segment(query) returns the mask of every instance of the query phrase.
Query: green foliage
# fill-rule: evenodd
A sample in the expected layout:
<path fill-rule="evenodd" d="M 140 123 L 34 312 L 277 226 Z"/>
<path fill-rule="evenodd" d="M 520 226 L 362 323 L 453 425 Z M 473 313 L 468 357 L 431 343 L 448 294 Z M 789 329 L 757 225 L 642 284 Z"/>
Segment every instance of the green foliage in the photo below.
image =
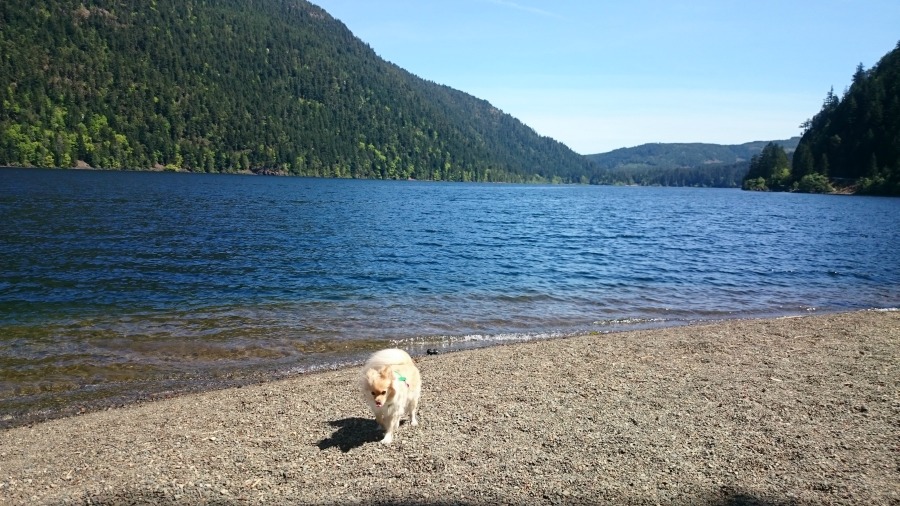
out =
<path fill-rule="evenodd" d="M 858 181 L 857 192 L 872 195 L 900 195 L 900 183 L 896 178 L 892 179 L 888 179 L 881 175 L 877 175 L 873 177 L 866 177 L 862 178 Z"/>
<path fill-rule="evenodd" d="M 791 183 L 791 176 L 790 163 L 784 148 L 778 144 L 770 142 L 763 149 L 761 153 L 751 158 L 749 169 L 742 188 L 746 189 L 761 190 L 765 189 L 778 190 L 788 189 Z M 762 180 L 762 184 L 757 183 Z"/>
<path fill-rule="evenodd" d="M 841 99 L 829 90 L 820 112 L 802 125 L 806 130 L 794 155 L 794 179 L 800 182 L 799 188 L 803 187 L 802 181 L 809 173 L 838 180 L 857 181 L 857 192 L 891 195 L 900 195 L 900 42 L 897 47 L 882 58 L 877 65 L 868 71 L 860 64 L 853 75 L 852 83 Z"/>
<path fill-rule="evenodd" d="M 832 193 L 834 190 L 827 177 L 821 174 L 814 173 L 804 175 L 797 183 L 796 190 L 805 193 Z"/>
<path fill-rule="evenodd" d="M 417 77 L 379 58 L 371 48 L 354 37 L 344 25 L 305 0 L 157 0 L 153 2 L 134 0 L 2 0 L 0 8 L 0 165 L 67 167 L 82 162 L 95 167 L 133 169 L 162 168 L 208 172 L 248 171 L 308 176 L 399 179 L 412 178 L 462 181 L 581 182 L 593 176 L 590 162 L 558 142 L 543 136 L 485 101 Z"/>
<path fill-rule="evenodd" d="M 807 144 L 799 145 L 793 156 L 793 164 L 792 171 L 794 179 L 801 179 L 807 176 L 815 173 L 815 164 L 812 153 Z"/>
<path fill-rule="evenodd" d="M 758 177 L 752 179 L 748 178 L 743 181 L 742 186 L 742 190 L 753 191 L 768 191 L 769 189 L 766 184 L 766 179 L 762 177 Z"/>

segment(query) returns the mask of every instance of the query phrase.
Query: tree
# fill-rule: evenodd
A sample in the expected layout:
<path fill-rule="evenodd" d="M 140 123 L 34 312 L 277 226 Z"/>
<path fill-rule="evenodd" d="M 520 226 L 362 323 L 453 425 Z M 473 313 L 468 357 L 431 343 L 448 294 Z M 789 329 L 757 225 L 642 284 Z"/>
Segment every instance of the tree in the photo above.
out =
<path fill-rule="evenodd" d="M 857 191 L 865 193 L 900 194 L 900 92 L 900 42 L 897 47 L 886 55 L 868 71 L 860 62 L 852 76 L 852 82 L 841 99 L 837 99 L 832 90 L 827 94 L 821 110 L 807 123 L 794 157 L 794 177 L 798 188 L 811 188 L 810 180 L 802 181 L 808 175 L 819 175 L 830 179 L 833 186 L 839 181 L 843 186 L 856 182 Z"/>
<path fill-rule="evenodd" d="M 792 173 L 794 179 L 799 180 L 808 175 L 814 173 L 815 165 L 812 152 L 807 144 L 803 144 L 798 146 L 793 156 Z"/>
<path fill-rule="evenodd" d="M 747 189 L 748 185 L 757 190 L 766 189 L 783 190 L 789 187 L 791 180 L 790 163 L 784 148 L 778 144 L 770 142 L 763 149 L 761 153 L 752 157 L 749 170 L 742 187 Z"/>

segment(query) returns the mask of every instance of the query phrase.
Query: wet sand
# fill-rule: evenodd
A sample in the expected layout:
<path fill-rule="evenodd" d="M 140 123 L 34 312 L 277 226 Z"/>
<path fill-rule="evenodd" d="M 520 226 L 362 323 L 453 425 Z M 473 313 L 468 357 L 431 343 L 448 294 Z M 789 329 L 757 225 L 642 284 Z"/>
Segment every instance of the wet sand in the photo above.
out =
<path fill-rule="evenodd" d="M 381 434 L 355 389 L 356 367 L 180 397 L 59 419 L 0 432 L 0 504 L 554 504 L 558 503 L 695 504 L 900 504 L 900 312 L 865 311 L 794 318 L 728 321 L 691 326 L 596 335 L 493 347 L 417 358 L 425 382 L 419 427 L 401 426 L 391 447 L 378 444 Z"/>

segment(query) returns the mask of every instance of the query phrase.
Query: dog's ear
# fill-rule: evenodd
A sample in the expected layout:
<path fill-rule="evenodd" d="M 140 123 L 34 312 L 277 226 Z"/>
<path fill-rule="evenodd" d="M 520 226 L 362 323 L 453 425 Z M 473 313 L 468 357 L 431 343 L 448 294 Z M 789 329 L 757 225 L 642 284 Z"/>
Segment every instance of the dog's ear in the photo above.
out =
<path fill-rule="evenodd" d="M 380 374 L 381 379 L 389 380 L 389 381 L 393 379 L 393 371 L 391 367 L 389 366 L 385 366 L 381 369 Z"/>
<path fill-rule="evenodd" d="M 374 383 L 377 380 L 381 378 L 381 374 L 380 371 L 373 369 L 368 369 L 366 373 L 366 376 L 368 381 L 370 385 Z"/>

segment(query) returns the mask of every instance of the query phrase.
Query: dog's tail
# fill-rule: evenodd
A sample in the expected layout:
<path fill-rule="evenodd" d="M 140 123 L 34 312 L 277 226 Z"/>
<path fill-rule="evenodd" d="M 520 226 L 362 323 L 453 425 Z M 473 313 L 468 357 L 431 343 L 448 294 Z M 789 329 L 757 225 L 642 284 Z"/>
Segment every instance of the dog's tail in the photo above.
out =
<path fill-rule="evenodd" d="M 399 349 L 384 349 L 373 354 L 366 363 L 367 367 L 378 368 L 388 365 L 400 365 L 413 364 L 413 361 L 409 354 L 403 350 Z"/>

